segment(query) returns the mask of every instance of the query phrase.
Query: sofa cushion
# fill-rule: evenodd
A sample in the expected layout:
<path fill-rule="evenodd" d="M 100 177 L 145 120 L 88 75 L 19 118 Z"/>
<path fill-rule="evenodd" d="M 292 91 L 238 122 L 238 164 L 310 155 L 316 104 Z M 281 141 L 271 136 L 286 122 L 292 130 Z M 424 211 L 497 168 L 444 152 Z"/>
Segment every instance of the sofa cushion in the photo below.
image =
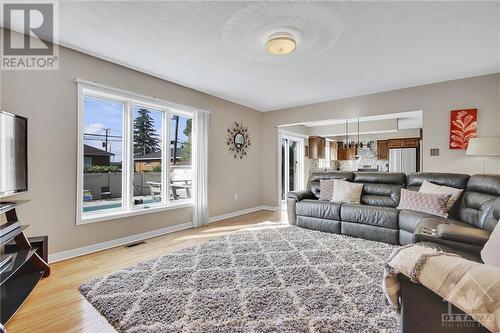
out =
<path fill-rule="evenodd" d="M 361 199 L 361 203 L 374 206 L 392 207 L 396 208 L 399 203 L 400 199 L 401 185 L 381 184 L 374 184 L 364 183 L 363 191 Z"/>
<path fill-rule="evenodd" d="M 465 223 L 455 220 L 445 218 L 437 217 L 433 216 L 435 217 L 423 218 L 418 224 L 418 228 L 424 227 L 430 229 L 437 229 L 437 226 L 441 224 L 445 224 L 461 226 L 466 227 L 471 227 L 471 226 Z"/>
<path fill-rule="evenodd" d="M 398 229 L 398 216 L 399 212 L 397 209 L 389 207 L 380 207 L 365 205 L 347 204 L 343 204 L 341 210 L 341 221 L 360 223 L 392 229 Z"/>
<path fill-rule="evenodd" d="M 441 240 L 442 239 L 460 242 L 471 244 L 475 245 L 484 246 L 490 237 L 490 233 L 487 231 L 469 226 L 461 226 L 450 224 L 438 224 L 437 227 L 437 234 Z"/>
<path fill-rule="evenodd" d="M 341 230 L 341 223 L 342 222 L 328 219 L 323 219 L 314 217 L 302 216 L 297 216 L 297 226 L 309 229 L 325 232 L 340 234 Z"/>
<path fill-rule="evenodd" d="M 445 224 L 467 227 L 471 229 L 475 229 L 474 227 L 465 223 L 459 221 L 436 217 L 431 218 L 425 218 L 420 221 L 415 231 L 415 242 L 428 241 L 435 243 L 444 245 L 462 251 L 473 253 L 478 256 L 483 246 L 474 244 L 467 243 L 446 239 L 442 239 L 437 236 L 431 236 L 425 235 L 420 233 L 420 229 L 424 228 L 433 229 L 437 229 L 438 225 Z"/>
<path fill-rule="evenodd" d="M 340 220 L 340 214 L 341 204 L 332 202 L 306 199 L 296 203 L 296 214 L 299 216 L 304 216 L 336 220 Z"/>
<path fill-rule="evenodd" d="M 426 180 L 438 185 L 446 186 L 461 189 L 465 189 L 470 176 L 465 174 L 447 173 L 440 173 L 421 172 L 417 173 L 412 173 L 407 176 L 407 189 L 414 190 L 418 190 L 422 184 Z"/>
<path fill-rule="evenodd" d="M 399 185 L 404 186 L 406 183 L 406 176 L 404 173 L 390 172 L 356 172 L 354 178 L 354 182 L 358 183 L 362 183 L 367 184 L 365 183 L 378 184 L 386 184 Z"/>
<path fill-rule="evenodd" d="M 500 196 L 500 175 L 493 175 L 484 174 L 480 175 L 475 175 L 471 176 L 467 184 L 466 190 L 469 191 L 477 192 L 492 195 L 498 197 Z"/>
<path fill-rule="evenodd" d="M 307 186 L 307 190 L 311 192 L 319 199 L 320 195 L 319 196 L 320 190 L 320 179 L 340 179 L 349 181 L 353 181 L 354 177 L 354 173 L 352 172 L 328 171 L 323 172 L 315 172 L 310 175 Z"/>
<path fill-rule="evenodd" d="M 361 199 L 361 203 L 374 206 L 393 207 L 397 207 L 400 197 L 400 191 L 405 185 L 406 175 L 403 173 L 391 173 L 369 172 L 359 172 L 355 174 L 355 183 L 363 183 L 364 185 Z"/>
<path fill-rule="evenodd" d="M 406 231 L 410 232 L 414 232 L 418 223 L 424 218 L 432 217 L 436 217 L 435 216 L 428 213 L 421 212 L 410 210 L 401 210 L 399 216 L 399 228 Z"/>
<path fill-rule="evenodd" d="M 497 222 L 494 216 L 500 195 L 500 175 L 473 175 L 470 178 L 465 191 L 458 204 L 457 210 L 454 217 L 462 221 L 491 232 L 494 228 Z"/>
<path fill-rule="evenodd" d="M 398 230 L 391 229 L 382 227 L 365 224 L 362 224 L 354 222 L 349 222 L 341 221 L 341 234 L 371 240 L 393 244 L 399 244 L 399 234 Z"/>

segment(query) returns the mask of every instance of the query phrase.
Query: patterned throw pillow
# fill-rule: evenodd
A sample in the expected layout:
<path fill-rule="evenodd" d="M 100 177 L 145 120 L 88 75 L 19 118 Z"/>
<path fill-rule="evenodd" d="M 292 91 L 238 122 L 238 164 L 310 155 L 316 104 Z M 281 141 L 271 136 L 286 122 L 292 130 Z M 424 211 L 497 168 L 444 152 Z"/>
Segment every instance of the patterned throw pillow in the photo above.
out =
<path fill-rule="evenodd" d="M 449 194 L 439 194 L 423 193 L 409 190 L 405 189 L 401 189 L 401 197 L 399 205 L 397 208 L 400 209 L 412 210 L 427 213 L 438 216 L 446 218 L 448 217 L 447 208 L 447 203 L 451 195 Z"/>
<path fill-rule="evenodd" d="M 435 184 L 425 180 L 422 184 L 419 190 L 420 193 L 424 193 L 445 194 L 450 194 L 450 197 L 447 202 L 447 211 L 450 211 L 453 206 L 460 196 L 463 191 L 464 190 Z"/>
<path fill-rule="evenodd" d="M 319 200 L 331 201 L 333 195 L 334 179 L 320 179 L 320 189 Z"/>

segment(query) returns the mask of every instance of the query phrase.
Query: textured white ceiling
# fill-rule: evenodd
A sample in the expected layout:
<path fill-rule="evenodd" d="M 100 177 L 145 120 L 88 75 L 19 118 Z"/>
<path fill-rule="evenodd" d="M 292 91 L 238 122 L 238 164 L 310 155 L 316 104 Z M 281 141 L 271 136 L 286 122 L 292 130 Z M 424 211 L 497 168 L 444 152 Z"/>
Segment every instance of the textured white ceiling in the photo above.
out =
<path fill-rule="evenodd" d="M 500 71 L 500 2 L 333 2 L 311 3 L 201 2 L 118 2 L 60 2 L 60 39 L 63 44 L 232 101 L 264 111 L 359 95 Z M 276 58 L 260 53 L 264 30 L 285 29 L 294 30 L 307 39 L 300 41 L 295 55 Z M 241 32 L 242 43 L 234 36 L 235 32 Z M 309 49 L 301 53 L 301 47 Z"/>

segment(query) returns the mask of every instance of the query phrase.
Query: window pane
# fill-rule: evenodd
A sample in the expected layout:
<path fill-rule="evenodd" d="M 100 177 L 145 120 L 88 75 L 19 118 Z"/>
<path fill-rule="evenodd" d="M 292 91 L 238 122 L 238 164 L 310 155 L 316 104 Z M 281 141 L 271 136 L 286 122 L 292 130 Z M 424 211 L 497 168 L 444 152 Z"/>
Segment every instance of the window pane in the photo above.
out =
<path fill-rule="evenodd" d="M 84 165 L 83 200 L 83 213 L 112 209 L 118 209 L 122 207 L 122 136 L 124 107 L 122 103 L 89 97 L 85 97 L 83 113 L 84 137 L 84 156 L 83 161 Z"/>
<path fill-rule="evenodd" d="M 163 139 L 162 134 L 162 118 L 163 112 L 139 106 L 133 106 L 133 113 L 134 176 L 133 186 L 134 196 L 134 205 L 150 205 L 162 202 L 162 154 L 161 148 Z"/>
<path fill-rule="evenodd" d="M 170 116 L 170 126 L 169 130 L 170 140 L 170 196 L 171 200 L 187 200 L 191 198 L 192 176 L 192 119 L 183 116 L 175 115 Z"/>

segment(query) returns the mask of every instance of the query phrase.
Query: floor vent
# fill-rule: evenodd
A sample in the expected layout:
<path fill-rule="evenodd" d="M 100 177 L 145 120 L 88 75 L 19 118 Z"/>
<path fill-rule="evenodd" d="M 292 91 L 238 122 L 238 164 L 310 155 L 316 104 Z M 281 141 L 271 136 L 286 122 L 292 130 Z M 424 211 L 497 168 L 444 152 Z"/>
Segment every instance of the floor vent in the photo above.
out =
<path fill-rule="evenodd" d="M 146 243 L 145 241 L 139 241 L 139 242 L 127 244 L 128 245 L 124 245 L 125 248 L 132 248 L 143 244 L 147 244 Z"/>

